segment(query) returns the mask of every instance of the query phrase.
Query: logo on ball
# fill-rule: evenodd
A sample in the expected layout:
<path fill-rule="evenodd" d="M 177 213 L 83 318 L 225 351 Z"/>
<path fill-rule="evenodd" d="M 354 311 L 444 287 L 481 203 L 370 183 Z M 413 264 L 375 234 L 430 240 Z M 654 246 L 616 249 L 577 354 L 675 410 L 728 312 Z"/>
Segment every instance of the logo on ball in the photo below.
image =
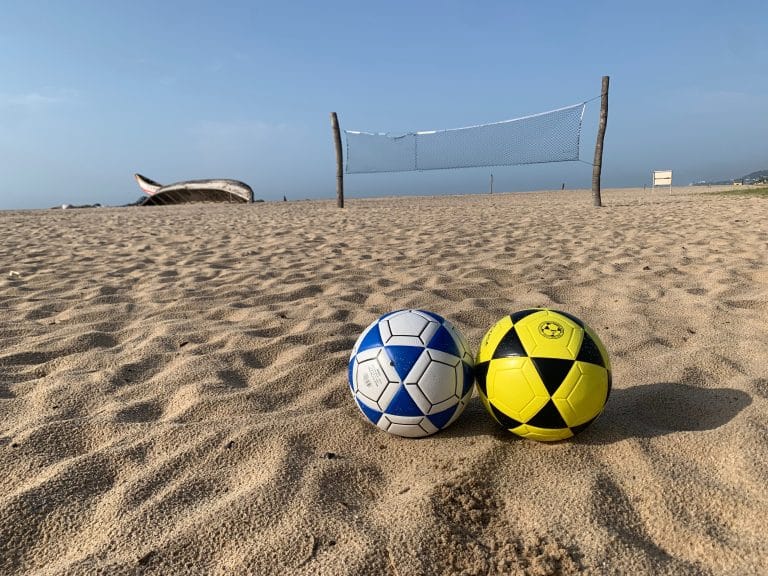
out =
<path fill-rule="evenodd" d="M 541 323 L 538 328 L 540 334 L 546 338 L 550 339 L 554 339 L 561 338 L 564 334 L 564 329 L 561 325 L 554 321 L 550 320 Z"/>

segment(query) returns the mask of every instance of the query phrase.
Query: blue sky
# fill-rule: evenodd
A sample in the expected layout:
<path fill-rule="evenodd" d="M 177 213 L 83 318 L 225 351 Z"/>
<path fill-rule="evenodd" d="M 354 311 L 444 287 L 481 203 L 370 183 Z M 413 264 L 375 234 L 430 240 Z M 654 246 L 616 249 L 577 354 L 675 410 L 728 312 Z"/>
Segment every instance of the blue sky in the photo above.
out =
<path fill-rule="evenodd" d="M 609 121 L 605 144 L 603 187 L 647 185 L 651 169 L 672 168 L 678 185 L 701 179 L 725 179 L 768 167 L 768 4 L 761 0 L 746 2 L 575 2 L 455 1 L 323 2 L 169 1 L 1 0 L 0 39 L 0 209 L 48 207 L 65 203 L 125 204 L 142 195 L 131 176 L 137 171 L 163 183 L 196 178 L 235 178 L 250 184 L 257 198 L 272 200 L 335 197 L 335 164 L 328 112 L 337 111 L 342 128 L 378 132 L 441 129 L 502 120 L 553 109 L 599 96 L 601 76 L 611 76 Z M 397 194 L 473 193 L 486 192 L 491 171 L 496 191 L 590 186 L 592 168 L 582 163 L 346 176 L 346 197 Z M 592 162 L 599 105 L 596 101 L 587 106 L 580 158 Z"/>

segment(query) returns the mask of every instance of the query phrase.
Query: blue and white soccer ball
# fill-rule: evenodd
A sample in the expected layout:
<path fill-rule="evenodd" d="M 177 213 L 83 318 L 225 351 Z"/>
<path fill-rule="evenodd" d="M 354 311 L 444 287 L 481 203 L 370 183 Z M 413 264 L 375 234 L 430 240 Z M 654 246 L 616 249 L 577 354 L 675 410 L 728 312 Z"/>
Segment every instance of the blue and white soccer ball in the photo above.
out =
<path fill-rule="evenodd" d="M 451 323 L 435 313 L 419 310 L 400 310 L 382 316 L 363 331 L 352 350 L 348 370 L 349 385 L 358 407 L 369 420 L 383 430 L 396 435 L 415 438 L 431 435 L 451 425 L 462 413 L 472 395 L 474 384 L 474 360 L 466 340 Z"/>

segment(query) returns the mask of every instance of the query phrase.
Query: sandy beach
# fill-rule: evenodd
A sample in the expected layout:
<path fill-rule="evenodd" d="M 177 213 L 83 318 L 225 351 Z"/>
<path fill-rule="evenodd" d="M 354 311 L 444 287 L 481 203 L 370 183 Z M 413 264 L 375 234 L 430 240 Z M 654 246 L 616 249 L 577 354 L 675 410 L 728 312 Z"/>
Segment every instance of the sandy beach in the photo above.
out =
<path fill-rule="evenodd" d="M 377 575 L 512 574 L 755 575 L 768 573 L 768 199 L 707 194 L 707 189 L 679 188 L 672 193 L 637 189 L 603 190 L 603 208 L 593 208 L 590 191 L 347 200 L 346 209 L 331 201 L 0 212 L 0 556 L 0 574 L 132 574 Z M 476 351 L 484 332 L 503 315 L 529 307 L 553 307 L 579 316 L 600 334 L 613 362 L 613 391 L 602 417 L 573 440 L 548 445 L 518 438 L 493 423 L 476 396 L 456 424 L 434 436 L 416 441 L 382 433 L 362 417 L 352 399 L 345 376 L 349 354 L 360 332 L 384 312 L 411 307 L 432 310 L 454 322 Z"/>

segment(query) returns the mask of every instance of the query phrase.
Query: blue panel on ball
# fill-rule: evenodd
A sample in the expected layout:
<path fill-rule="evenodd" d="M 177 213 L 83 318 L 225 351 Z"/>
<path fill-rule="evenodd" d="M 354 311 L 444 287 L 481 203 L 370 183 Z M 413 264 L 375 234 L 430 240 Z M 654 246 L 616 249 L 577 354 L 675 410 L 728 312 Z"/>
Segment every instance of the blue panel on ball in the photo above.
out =
<path fill-rule="evenodd" d="M 421 410 L 415 403 L 404 386 L 401 386 L 387 408 L 385 413 L 400 416 L 423 416 L 423 412 Z"/>
<path fill-rule="evenodd" d="M 460 405 L 458 404 L 446 410 L 432 415 L 426 416 L 438 429 L 442 429 L 453 416 Z"/>
<path fill-rule="evenodd" d="M 462 355 L 451 333 L 442 324 L 430 341 L 427 347 L 433 349 L 448 353 L 461 358 Z"/>
<path fill-rule="evenodd" d="M 348 383 L 351 389 L 354 391 L 353 382 L 353 370 L 355 362 L 355 358 L 351 358 L 348 364 Z"/>
<path fill-rule="evenodd" d="M 360 409 L 364 414 L 372 423 L 377 424 L 382 415 L 382 413 L 372 409 L 363 404 L 359 400 L 355 399 Z"/>
<path fill-rule="evenodd" d="M 357 351 L 358 352 L 377 347 L 382 347 L 383 343 L 381 339 L 380 332 L 378 324 L 375 324 L 366 334 L 363 339 L 358 346 Z"/>
<path fill-rule="evenodd" d="M 423 348 L 418 346 L 386 346 L 385 349 L 393 363 L 393 365 L 401 380 L 406 377 L 423 351 Z"/>

